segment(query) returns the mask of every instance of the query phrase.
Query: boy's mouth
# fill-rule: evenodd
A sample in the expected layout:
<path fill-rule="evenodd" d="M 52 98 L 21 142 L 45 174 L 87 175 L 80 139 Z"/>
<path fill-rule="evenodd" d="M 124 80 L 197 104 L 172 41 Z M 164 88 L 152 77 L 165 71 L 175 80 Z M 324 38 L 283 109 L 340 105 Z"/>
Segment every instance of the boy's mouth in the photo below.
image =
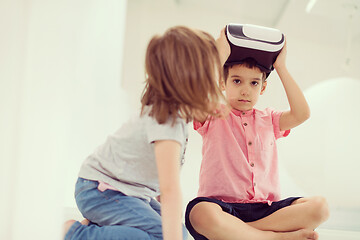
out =
<path fill-rule="evenodd" d="M 242 102 L 246 103 L 251 102 L 250 100 L 242 99 L 241 99 L 237 101 Z"/>

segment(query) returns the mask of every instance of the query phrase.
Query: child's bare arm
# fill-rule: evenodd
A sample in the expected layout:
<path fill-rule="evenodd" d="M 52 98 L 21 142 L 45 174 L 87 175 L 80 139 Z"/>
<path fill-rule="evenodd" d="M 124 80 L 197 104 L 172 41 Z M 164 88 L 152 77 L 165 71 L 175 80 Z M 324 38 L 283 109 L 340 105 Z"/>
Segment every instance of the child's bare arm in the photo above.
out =
<path fill-rule="evenodd" d="M 286 65 L 286 55 L 287 51 L 286 46 L 286 42 L 283 49 L 277 58 L 276 63 L 275 61 L 274 66 L 281 80 L 285 90 L 288 100 L 290 106 L 290 110 L 283 113 L 280 118 L 280 130 L 287 130 L 296 127 L 302 123 L 310 117 L 310 110 L 307 102 L 301 90 L 291 75 L 288 71 Z"/>
<path fill-rule="evenodd" d="M 180 156 L 180 145 L 178 142 L 170 140 L 155 141 L 155 153 L 157 164 L 161 196 L 161 211 L 162 219 L 163 239 L 168 240 L 182 240 L 182 196 L 180 186 L 179 174 L 180 170 L 180 164 L 179 160 Z"/>

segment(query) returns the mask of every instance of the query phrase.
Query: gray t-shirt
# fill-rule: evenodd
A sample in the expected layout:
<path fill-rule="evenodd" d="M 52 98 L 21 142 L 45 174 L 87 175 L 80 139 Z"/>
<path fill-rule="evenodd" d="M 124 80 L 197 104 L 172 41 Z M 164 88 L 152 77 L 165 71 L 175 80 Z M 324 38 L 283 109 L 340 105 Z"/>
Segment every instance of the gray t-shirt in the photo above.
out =
<path fill-rule="evenodd" d="M 87 158 L 82 165 L 79 173 L 79 177 L 91 180 L 102 181 L 110 185 L 126 195 L 151 200 L 149 199 L 160 195 L 159 188 L 158 176 L 153 143 L 158 140 L 175 140 L 181 144 L 181 154 L 179 162 L 182 166 L 188 137 L 188 127 L 185 121 L 181 118 L 176 119 L 174 126 L 171 118 L 165 124 L 160 124 L 146 113 L 141 116 L 136 116 L 132 118 L 113 134 L 108 137 L 105 143 L 97 148 L 94 153 Z"/>

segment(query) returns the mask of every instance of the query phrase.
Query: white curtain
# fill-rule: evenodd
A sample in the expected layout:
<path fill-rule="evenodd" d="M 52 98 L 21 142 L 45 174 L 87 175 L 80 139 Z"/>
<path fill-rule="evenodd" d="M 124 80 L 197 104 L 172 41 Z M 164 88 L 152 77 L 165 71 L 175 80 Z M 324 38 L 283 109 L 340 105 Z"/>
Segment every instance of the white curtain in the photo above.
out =
<path fill-rule="evenodd" d="M 82 161 L 106 136 L 117 128 L 128 111 L 125 104 L 127 98 L 121 88 L 123 42 L 124 38 L 126 13 L 126 0 L 110 0 L 104 1 L 88 0 L 66 1 L 32 0 L 0 0 L 0 179 L 1 183 L 0 208 L 0 239 L 12 240 L 23 239 L 61 239 L 61 226 L 64 220 L 64 207 L 75 207 L 73 200 L 73 189 L 77 172 Z"/>

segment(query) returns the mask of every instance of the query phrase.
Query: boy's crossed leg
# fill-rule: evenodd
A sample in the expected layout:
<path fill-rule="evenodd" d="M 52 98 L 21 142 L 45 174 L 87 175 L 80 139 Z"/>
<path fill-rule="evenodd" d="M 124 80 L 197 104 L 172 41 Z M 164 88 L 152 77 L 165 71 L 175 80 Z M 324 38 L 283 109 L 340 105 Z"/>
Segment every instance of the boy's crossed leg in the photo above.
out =
<path fill-rule="evenodd" d="M 253 222 L 247 223 L 251 226 L 260 230 L 269 231 L 284 232 L 297 230 L 302 229 L 315 229 L 322 223 L 328 219 L 329 215 L 328 205 L 325 198 L 317 196 L 317 197 L 304 198 L 300 198 L 296 200 L 289 206 L 283 208 L 266 217 Z"/>
<path fill-rule="evenodd" d="M 309 239 L 318 240 L 318 234 L 312 230 L 328 218 L 328 213 L 326 201 L 321 197 L 315 197 L 311 198 L 303 198 L 296 200 L 289 206 L 281 209 L 266 217 L 253 222 L 246 223 L 236 217 L 224 212 L 218 204 L 211 202 L 199 202 L 193 207 L 189 215 L 189 219 L 194 229 L 201 234 L 212 240 L 220 239 L 224 240 L 228 239 L 251 240 L 296 240 Z"/>

